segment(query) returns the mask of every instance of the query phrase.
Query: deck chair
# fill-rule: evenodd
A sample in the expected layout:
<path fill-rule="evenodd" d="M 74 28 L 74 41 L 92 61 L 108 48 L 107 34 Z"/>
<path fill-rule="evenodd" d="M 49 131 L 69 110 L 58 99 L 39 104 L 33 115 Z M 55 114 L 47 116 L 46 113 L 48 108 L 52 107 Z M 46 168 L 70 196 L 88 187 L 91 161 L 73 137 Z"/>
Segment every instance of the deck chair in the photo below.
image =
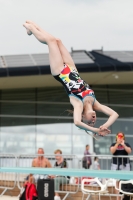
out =
<path fill-rule="evenodd" d="M 119 191 L 119 192 L 128 196 L 130 196 L 130 199 L 133 198 L 133 180 L 126 180 L 128 181 L 124 180 L 120 180 L 119 184 L 119 188 L 114 187 L 116 188 L 115 189 Z M 126 185 L 128 186 L 124 188 L 124 185 Z M 128 184 L 130 185 L 127 185 Z"/>
<path fill-rule="evenodd" d="M 84 195 L 87 194 L 89 195 L 87 196 L 86 200 L 91 199 L 92 195 L 97 195 L 99 196 L 99 200 L 101 199 L 101 196 L 108 196 L 110 199 L 111 200 L 111 196 L 120 196 L 122 200 L 123 196 L 124 195 L 113 194 L 109 194 L 108 189 L 108 184 L 110 183 L 114 184 L 114 182 L 115 184 L 114 179 L 109 179 L 104 181 L 106 182 L 104 184 L 100 182 L 101 181 L 97 178 L 93 178 L 95 179 L 83 179 L 81 183 L 81 190 L 83 194 L 82 199 L 82 200 L 84 199 Z M 100 186 L 100 189 L 98 190 L 93 190 L 85 188 L 86 184 L 84 183 L 87 183 L 88 182 L 91 187 L 93 185 L 90 183 L 96 183 L 99 188 Z"/>

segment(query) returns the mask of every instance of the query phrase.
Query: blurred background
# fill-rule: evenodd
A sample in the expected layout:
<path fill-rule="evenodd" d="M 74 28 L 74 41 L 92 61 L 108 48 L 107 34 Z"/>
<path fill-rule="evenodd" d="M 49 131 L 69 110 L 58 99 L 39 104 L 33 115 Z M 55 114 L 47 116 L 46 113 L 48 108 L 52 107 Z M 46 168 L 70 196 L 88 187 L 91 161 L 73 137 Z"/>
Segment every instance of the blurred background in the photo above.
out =
<path fill-rule="evenodd" d="M 90 145 L 90 152 L 94 152 L 98 154 L 109 154 L 109 148 L 113 141 L 115 141 L 115 136 L 118 131 L 123 131 L 126 136 L 126 140 L 132 147 L 133 141 L 133 44 L 133 14 L 132 10 L 133 4 L 132 0 L 56 0 L 25 0 L 21 1 L 15 0 L 0 0 L 0 153 L 16 153 L 21 154 L 26 153 L 31 154 L 37 152 L 37 148 L 41 147 L 44 148 L 46 154 L 52 154 L 57 147 L 62 150 L 64 154 L 74 154 L 79 155 L 83 154 L 86 143 Z M 95 93 L 96 97 L 99 102 L 109 106 L 119 113 L 119 119 L 110 127 L 111 131 L 110 135 L 97 141 L 90 137 L 84 132 L 74 126 L 72 118 L 65 110 L 71 109 L 71 105 L 62 85 L 55 80 L 50 74 L 47 46 L 40 43 L 32 36 L 28 36 L 22 24 L 28 19 L 34 21 L 44 29 L 62 40 L 75 62 L 81 77 L 90 84 Z M 107 116 L 97 113 L 98 118 L 96 126 L 99 126 L 107 120 Z"/>

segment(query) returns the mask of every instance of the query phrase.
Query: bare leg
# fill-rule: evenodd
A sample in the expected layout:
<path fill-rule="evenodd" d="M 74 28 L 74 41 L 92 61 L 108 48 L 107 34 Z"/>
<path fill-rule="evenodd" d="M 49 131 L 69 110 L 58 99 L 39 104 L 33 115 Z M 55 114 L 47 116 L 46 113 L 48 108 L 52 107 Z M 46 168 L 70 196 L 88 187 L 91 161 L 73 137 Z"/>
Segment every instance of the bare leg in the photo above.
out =
<path fill-rule="evenodd" d="M 76 68 L 76 67 L 72 58 L 70 54 L 66 48 L 63 44 L 61 40 L 59 39 L 57 39 L 57 43 L 60 51 L 61 53 L 62 58 L 64 62 L 64 63 L 68 64 L 74 68 Z"/>
<path fill-rule="evenodd" d="M 63 44 L 60 39 L 56 38 L 57 43 L 62 57 L 64 63 L 68 64 L 74 68 L 76 68 L 76 67 L 72 58 L 70 54 L 66 48 Z M 38 25 L 31 21 L 25 21 L 28 23 L 34 25 L 37 30 L 43 33 L 45 31 L 43 29 L 38 26 Z"/>
<path fill-rule="evenodd" d="M 35 34 L 34 35 L 41 43 L 45 43 L 45 41 L 48 45 L 49 51 L 49 58 L 51 71 L 52 75 L 56 75 L 60 74 L 60 73 L 64 67 L 63 66 L 63 61 L 59 48 L 57 44 L 56 38 L 51 35 L 48 33 L 44 31 L 43 32 L 38 30 L 31 24 L 26 23 L 25 22 L 24 27 L 27 29 L 33 33 L 31 34 Z"/>
<path fill-rule="evenodd" d="M 116 188 L 119 188 L 119 181 L 117 181 L 116 184 Z M 117 200 L 121 200 L 121 197 L 117 196 Z M 114 193 L 119 194 L 119 191 L 117 190 L 114 191 L 116 192 Z"/>
<path fill-rule="evenodd" d="M 55 192 L 55 196 L 61 196 L 56 192 Z"/>

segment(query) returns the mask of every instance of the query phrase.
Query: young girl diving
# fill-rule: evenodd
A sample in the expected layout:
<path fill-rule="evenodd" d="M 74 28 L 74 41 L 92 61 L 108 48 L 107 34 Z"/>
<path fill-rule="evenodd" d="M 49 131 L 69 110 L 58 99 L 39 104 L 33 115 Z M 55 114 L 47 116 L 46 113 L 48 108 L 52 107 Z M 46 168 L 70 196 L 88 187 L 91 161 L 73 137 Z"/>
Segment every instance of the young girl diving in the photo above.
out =
<path fill-rule="evenodd" d="M 63 85 L 69 97 L 71 103 L 73 107 L 73 114 L 74 124 L 81 129 L 92 132 L 95 134 L 104 136 L 110 133 L 109 127 L 115 122 L 118 117 L 118 115 L 115 111 L 108 107 L 99 103 L 96 99 L 94 92 L 86 82 L 81 78 L 80 77 L 76 67 L 72 58 L 70 54 L 65 47 L 61 41 L 61 40 L 55 37 L 48 33 L 33 22 L 31 21 L 27 21 L 22 25 L 26 28 L 28 36 L 33 34 L 36 38 L 38 40 L 42 43 L 48 45 L 49 53 L 49 58 L 51 73 L 53 77 Z M 94 126 L 96 122 L 96 111 L 102 112 L 108 116 L 109 116 L 108 120 L 98 128 L 94 127 Z"/>

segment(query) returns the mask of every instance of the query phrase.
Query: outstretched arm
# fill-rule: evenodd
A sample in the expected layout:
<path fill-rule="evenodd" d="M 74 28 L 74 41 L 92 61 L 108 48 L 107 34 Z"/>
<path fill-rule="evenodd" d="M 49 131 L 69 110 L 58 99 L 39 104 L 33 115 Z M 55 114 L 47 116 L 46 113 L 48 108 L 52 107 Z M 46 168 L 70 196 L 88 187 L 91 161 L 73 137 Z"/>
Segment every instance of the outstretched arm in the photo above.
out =
<path fill-rule="evenodd" d="M 99 127 L 101 128 L 106 127 L 107 128 L 111 126 L 116 120 L 119 116 L 118 113 L 117 113 L 113 110 L 107 106 L 101 104 L 97 101 L 95 106 L 95 110 L 98 111 L 102 112 L 109 116 L 109 117 L 106 123 L 105 123 L 101 126 Z"/>

